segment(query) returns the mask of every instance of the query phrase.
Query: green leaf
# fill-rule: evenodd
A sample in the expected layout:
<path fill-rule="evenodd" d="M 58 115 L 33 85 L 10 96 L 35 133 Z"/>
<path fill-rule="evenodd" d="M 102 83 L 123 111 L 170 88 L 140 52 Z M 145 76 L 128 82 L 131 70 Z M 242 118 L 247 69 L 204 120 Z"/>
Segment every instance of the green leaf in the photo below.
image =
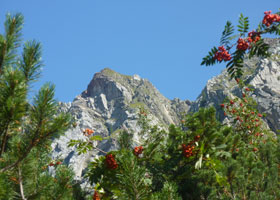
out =
<path fill-rule="evenodd" d="M 230 158 L 231 157 L 231 153 L 230 152 L 222 151 L 218 151 L 220 152 L 216 152 L 215 155 L 215 156 L 220 157 L 225 157 Z"/>
<path fill-rule="evenodd" d="M 223 149 L 227 147 L 227 145 L 226 144 L 222 144 L 215 147 L 217 149 Z"/>
<path fill-rule="evenodd" d="M 216 63 L 216 59 L 214 59 L 214 57 L 215 53 L 219 50 L 215 47 L 214 47 L 210 50 L 212 51 L 209 51 L 207 56 L 204 57 L 202 62 L 201 65 L 205 65 L 207 66 L 214 65 Z"/>
<path fill-rule="evenodd" d="M 80 142 L 77 140 L 70 140 L 68 143 L 68 147 L 72 147 L 78 144 Z"/>
<path fill-rule="evenodd" d="M 236 78 L 240 78 L 242 76 L 243 72 L 242 70 L 243 66 L 243 61 L 245 52 L 237 49 L 233 54 L 233 59 L 229 62 L 227 63 L 226 68 L 227 66 L 227 71 L 229 74 L 231 78 L 231 79 Z"/>
<path fill-rule="evenodd" d="M 261 40 L 257 41 L 254 45 L 253 43 L 249 53 L 249 58 L 251 58 L 256 55 L 256 56 L 263 57 L 268 57 L 270 55 L 268 51 L 269 47 L 269 45 L 265 43 L 264 42 L 262 38 Z"/>
<path fill-rule="evenodd" d="M 98 135 L 97 135 L 90 137 L 90 140 L 95 141 L 102 141 L 103 140 L 102 136 Z"/>
<path fill-rule="evenodd" d="M 234 37 L 230 35 L 232 35 L 234 31 L 234 27 L 230 21 L 229 22 L 228 20 L 226 24 L 223 32 L 222 35 L 220 42 L 221 47 L 223 45 L 227 48 L 225 49 L 229 48 L 230 40 L 234 39 L 232 38 Z"/>
<path fill-rule="evenodd" d="M 237 25 L 238 29 L 238 30 L 240 33 L 240 37 L 244 37 L 247 32 L 248 32 L 249 26 L 249 22 L 248 17 L 244 17 L 242 13 L 241 12 L 239 19 L 239 25 Z"/>

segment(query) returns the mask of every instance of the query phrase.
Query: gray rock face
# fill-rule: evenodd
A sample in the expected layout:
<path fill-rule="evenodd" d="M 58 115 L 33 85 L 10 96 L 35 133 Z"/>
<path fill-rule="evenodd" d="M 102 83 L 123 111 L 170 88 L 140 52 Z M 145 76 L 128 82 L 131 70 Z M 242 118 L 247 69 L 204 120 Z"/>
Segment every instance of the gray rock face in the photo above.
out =
<path fill-rule="evenodd" d="M 266 39 L 264 41 L 270 45 L 270 49 L 271 57 L 266 59 L 255 57 L 249 60 L 245 59 L 244 76 L 245 83 L 251 85 L 254 89 L 252 96 L 257 102 L 259 111 L 267 114 L 265 119 L 270 128 L 275 132 L 280 129 L 280 39 Z M 217 116 L 220 120 L 224 120 L 224 115 L 219 106 L 223 101 L 225 97 L 242 96 L 237 87 L 234 79 L 230 81 L 226 71 L 225 69 L 221 74 L 209 80 L 206 86 L 195 102 L 191 106 L 190 111 L 197 111 L 201 107 L 212 105 L 218 110 Z"/>
<path fill-rule="evenodd" d="M 66 132 L 66 134 L 53 142 L 52 146 L 54 150 L 52 155 L 54 159 L 59 157 L 63 159 L 65 163 L 73 168 L 77 179 L 81 178 L 89 162 L 101 153 L 95 150 L 86 154 L 78 155 L 74 147 L 68 148 L 67 143 L 72 139 L 78 139 L 85 140 L 86 136 L 82 132 L 87 128 L 94 130 L 96 135 L 107 136 L 111 136 L 109 140 L 104 140 L 95 144 L 99 148 L 107 152 L 116 149 L 117 145 L 115 139 L 122 129 L 127 129 L 134 133 L 134 141 L 139 139 L 137 133 L 141 130 L 137 123 L 139 108 L 143 108 L 148 111 L 151 123 L 160 125 L 166 128 L 171 124 L 175 124 L 179 123 L 182 114 L 191 111 L 196 111 L 201 107 L 209 106 L 213 105 L 217 110 L 217 117 L 222 121 L 225 119 L 222 111 L 219 106 L 223 101 L 225 97 L 241 96 L 234 80 L 230 80 L 225 70 L 219 75 L 209 80 L 206 86 L 198 97 L 196 101 L 192 102 L 187 100 L 183 101 L 177 98 L 170 100 L 164 97 L 149 81 L 138 76 L 139 75 L 129 76 L 120 74 L 110 69 L 106 68 L 100 72 L 95 74 L 92 80 L 85 91 L 74 99 L 72 103 L 61 103 L 60 111 L 69 112 L 76 120 L 78 126 Z M 252 97 L 257 101 L 260 111 L 267 113 L 266 121 L 270 128 L 276 132 L 280 127 L 280 39 L 265 39 L 270 46 L 271 57 L 266 59 L 256 57 L 249 60 L 245 60 L 244 75 L 244 79 L 246 83 L 252 85 L 255 89 Z"/>
<path fill-rule="evenodd" d="M 122 129 L 127 129 L 134 133 L 134 140 L 138 140 L 137 133 L 141 130 L 137 124 L 139 109 L 144 108 L 148 113 L 152 124 L 159 124 L 166 128 L 171 124 L 177 124 L 180 120 L 180 113 L 188 111 L 191 102 L 187 101 L 182 101 L 178 99 L 170 100 L 166 98 L 147 80 L 141 78 L 137 75 L 131 76 L 122 75 L 110 69 L 106 68 L 100 72 L 95 74 L 92 80 L 85 91 L 74 99 L 72 103 L 60 103 L 60 110 L 66 112 L 70 112 L 72 116 L 76 119 L 77 127 L 67 131 L 65 135 L 54 141 L 52 145 L 54 150 L 52 155 L 54 159 L 59 157 L 65 160 L 63 161 L 72 167 L 78 179 L 82 177 L 83 171 L 94 157 L 98 156 L 100 152 L 96 151 L 90 152 L 88 154 L 78 155 L 74 148 L 68 148 L 67 143 L 72 139 L 78 139 L 85 140 L 86 136 L 82 132 L 87 128 L 94 130 L 96 135 L 100 135 L 104 137 L 111 136 L 112 139 L 103 141 L 99 143 L 96 142 L 97 147 L 107 152 L 117 148 L 115 139 Z"/>

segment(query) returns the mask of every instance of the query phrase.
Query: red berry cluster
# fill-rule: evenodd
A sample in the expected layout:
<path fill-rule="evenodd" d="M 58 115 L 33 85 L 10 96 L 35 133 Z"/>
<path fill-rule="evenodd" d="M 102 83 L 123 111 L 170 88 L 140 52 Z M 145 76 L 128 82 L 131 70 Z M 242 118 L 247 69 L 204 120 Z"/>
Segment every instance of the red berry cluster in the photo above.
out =
<path fill-rule="evenodd" d="M 253 90 L 249 88 L 244 88 L 241 99 L 228 100 L 228 102 L 221 104 L 220 103 L 221 108 L 225 110 L 224 115 L 228 115 L 234 119 L 233 124 L 235 128 L 235 130 L 240 131 L 247 139 L 249 144 L 250 144 L 249 148 L 252 148 L 254 152 L 257 152 L 258 150 L 255 145 L 258 145 L 262 139 L 264 143 L 263 136 L 264 136 L 261 117 L 263 117 L 263 115 L 253 110 L 251 104 L 250 99 L 247 94 Z M 236 147 L 234 146 L 232 150 L 233 151 L 234 151 Z"/>
<path fill-rule="evenodd" d="M 134 148 L 134 153 L 133 151 L 134 155 L 138 156 L 138 155 L 142 154 L 143 150 L 143 147 L 141 146 L 137 147 Z"/>
<path fill-rule="evenodd" d="M 222 46 L 218 47 L 218 50 L 215 54 L 214 59 L 218 60 L 219 61 L 223 61 L 221 60 L 228 61 L 231 59 L 231 56 L 228 52 L 224 47 L 225 46 Z"/>
<path fill-rule="evenodd" d="M 274 22 L 280 22 L 280 16 L 277 14 L 271 14 L 271 11 L 267 11 L 263 13 L 265 14 L 263 21 L 261 22 L 268 27 L 269 26 Z"/>
<path fill-rule="evenodd" d="M 100 200 L 101 199 L 98 192 L 95 190 L 92 200 Z"/>
<path fill-rule="evenodd" d="M 53 166 L 62 164 L 62 162 L 61 161 L 57 161 L 56 163 L 53 162 L 49 163 L 49 166 Z"/>
<path fill-rule="evenodd" d="M 244 51 L 248 49 L 249 47 L 249 43 L 242 38 L 239 38 L 237 42 L 238 43 L 237 46 L 238 51 L 239 50 L 243 50 Z"/>
<path fill-rule="evenodd" d="M 249 32 L 248 35 L 247 41 L 250 43 L 253 43 L 251 42 L 255 43 L 261 39 L 260 33 L 253 30 L 254 31 Z"/>
<path fill-rule="evenodd" d="M 188 158 L 194 155 L 193 149 L 194 151 L 195 147 L 194 143 L 200 140 L 200 135 L 196 135 L 198 136 L 195 136 L 193 141 L 191 141 L 188 145 L 182 144 L 183 154 L 186 158 Z"/>
<path fill-rule="evenodd" d="M 182 144 L 183 151 L 183 155 L 187 158 L 191 157 L 192 155 L 193 157 L 194 152 L 193 154 L 193 149 L 196 147 L 194 145 L 188 144 L 189 145 Z"/>
<path fill-rule="evenodd" d="M 106 157 L 106 161 L 105 159 L 108 168 L 111 169 L 115 169 L 119 166 L 118 165 L 115 159 L 114 155 L 110 154 L 107 154 Z"/>
<path fill-rule="evenodd" d="M 86 128 L 83 132 L 85 136 L 89 136 L 94 133 L 94 131 L 88 128 Z"/>

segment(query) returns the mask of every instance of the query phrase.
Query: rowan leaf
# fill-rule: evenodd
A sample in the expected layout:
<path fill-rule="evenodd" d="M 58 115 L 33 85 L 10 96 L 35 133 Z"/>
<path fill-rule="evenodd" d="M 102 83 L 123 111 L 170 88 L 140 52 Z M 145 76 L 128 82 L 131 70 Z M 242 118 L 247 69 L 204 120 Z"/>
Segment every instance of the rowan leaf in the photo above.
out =
<path fill-rule="evenodd" d="M 216 63 L 216 59 L 214 57 L 215 53 L 219 50 L 215 47 L 214 47 L 210 50 L 212 51 L 209 51 L 207 56 L 204 57 L 202 62 L 201 65 L 205 65 L 207 66 L 214 65 Z"/>
<path fill-rule="evenodd" d="M 223 32 L 222 31 L 222 36 L 220 41 L 220 45 L 223 46 L 225 46 L 226 49 L 229 48 L 230 40 L 234 39 L 233 38 L 232 34 L 234 33 L 234 27 L 230 21 L 227 21 Z"/>
<path fill-rule="evenodd" d="M 244 17 L 242 13 L 241 13 L 239 18 L 239 22 L 238 20 L 239 24 L 237 25 L 238 29 L 239 33 L 240 31 L 240 37 L 244 37 L 247 32 L 248 32 L 249 28 L 249 22 L 248 17 Z"/>

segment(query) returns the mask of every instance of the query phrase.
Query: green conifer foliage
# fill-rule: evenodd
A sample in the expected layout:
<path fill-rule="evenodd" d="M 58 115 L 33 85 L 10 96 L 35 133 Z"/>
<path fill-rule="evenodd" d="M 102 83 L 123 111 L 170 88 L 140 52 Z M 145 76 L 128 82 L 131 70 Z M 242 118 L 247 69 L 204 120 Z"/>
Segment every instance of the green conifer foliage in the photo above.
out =
<path fill-rule="evenodd" d="M 41 56 L 41 44 L 35 41 L 29 41 L 24 44 L 21 57 L 16 51 L 21 45 L 21 31 L 23 24 L 23 16 L 20 14 L 12 15 L 8 14 L 5 23 L 5 33 L 0 34 L 0 199 L 6 200 L 13 199 L 40 199 L 44 200 L 55 199 L 73 199 L 73 191 L 72 187 L 73 173 L 60 161 L 51 161 L 50 155 L 51 149 L 50 145 L 53 138 L 57 138 L 69 128 L 71 119 L 69 115 L 62 113 L 58 114 L 58 105 L 54 98 L 54 85 L 48 83 L 44 85 L 30 103 L 27 98 L 28 92 L 32 83 L 38 79 L 42 65 Z M 55 173 L 52 177 L 48 171 L 49 167 L 56 168 Z"/>

